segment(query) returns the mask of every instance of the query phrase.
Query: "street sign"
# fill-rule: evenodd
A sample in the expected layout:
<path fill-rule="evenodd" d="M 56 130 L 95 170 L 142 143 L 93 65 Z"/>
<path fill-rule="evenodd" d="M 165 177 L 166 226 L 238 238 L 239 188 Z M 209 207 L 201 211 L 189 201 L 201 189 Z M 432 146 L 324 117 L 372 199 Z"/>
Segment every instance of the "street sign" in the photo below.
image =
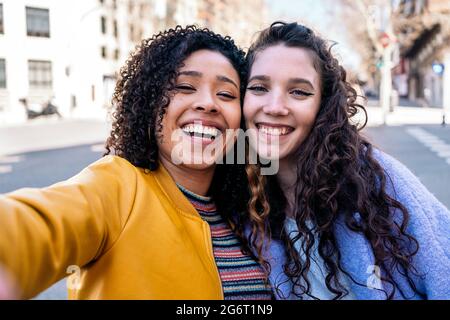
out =
<path fill-rule="evenodd" d="M 385 48 L 389 46 L 391 44 L 392 40 L 389 35 L 385 32 L 383 32 L 380 37 L 380 42 L 383 48 Z"/>
<path fill-rule="evenodd" d="M 435 73 L 439 75 L 442 75 L 444 71 L 444 64 L 435 62 L 432 64 L 432 68 Z"/>

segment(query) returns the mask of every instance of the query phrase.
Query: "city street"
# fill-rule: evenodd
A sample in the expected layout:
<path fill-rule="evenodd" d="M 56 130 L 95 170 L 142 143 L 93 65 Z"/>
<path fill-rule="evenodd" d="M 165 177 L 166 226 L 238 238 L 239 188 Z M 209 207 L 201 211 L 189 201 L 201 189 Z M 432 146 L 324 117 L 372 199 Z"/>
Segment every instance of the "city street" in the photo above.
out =
<path fill-rule="evenodd" d="M 404 163 L 427 187 L 436 197 L 448 207 L 450 207 L 450 126 L 444 127 L 437 125 L 416 125 L 414 126 L 386 126 L 366 128 L 363 132 L 375 145 Z M 0 170 L 2 167 L 4 172 L 0 171 L 0 193 L 5 193 L 21 187 L 43 187 L 68 178 L 80 171 L 84 167 L 101 157 L 103 150 L 102 143 L 67 148 L 33 152 L 0 158 Z M 65 281 L 63 280 L 40 295 L 37 299 L 66 299 Z"/>

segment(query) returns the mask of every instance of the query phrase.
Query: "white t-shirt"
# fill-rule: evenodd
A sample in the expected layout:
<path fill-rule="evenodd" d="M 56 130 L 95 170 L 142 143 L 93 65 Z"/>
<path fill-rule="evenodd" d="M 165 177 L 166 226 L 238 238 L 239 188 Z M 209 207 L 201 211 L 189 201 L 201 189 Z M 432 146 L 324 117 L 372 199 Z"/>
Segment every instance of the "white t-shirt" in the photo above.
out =
<path fill-rule="evenodd" d="M 324 262 L 320 256 L 318 250 L 318 245 L 319 241 L 318 236 L 315 236 L 315 240 L 310 252 L 311 252 L 311 257 L 310 259 L 311 263 L 308 275 L 308 279 L 310 284 L 311 290 L 310 292 L 313 296 L 322 300 L 331 300 L 336 296 L 327 289 L 325 279 L 327 274 Z M 295 237 L 298 233 L 298 230 L 296 222 L 293 218 L 286 218 L 285 225 L 286 230 L 291 239 Z M 339 275 L 339 281 L 350 293 L 341 299 L 343 300 L 354 300 L 355 298 L 349 289 L 348 281 L 351 281 L 346 275 L 341 272 Z M 299 240 L 294 245 L 299 253 L 299 257 L 305 262 L 305 253 L 301 247 L 301 241 Z M 314 298 L 304 295 L 302 299 L 311 300 Z M 292 298 L 296 297 L 291 294 Z"/>

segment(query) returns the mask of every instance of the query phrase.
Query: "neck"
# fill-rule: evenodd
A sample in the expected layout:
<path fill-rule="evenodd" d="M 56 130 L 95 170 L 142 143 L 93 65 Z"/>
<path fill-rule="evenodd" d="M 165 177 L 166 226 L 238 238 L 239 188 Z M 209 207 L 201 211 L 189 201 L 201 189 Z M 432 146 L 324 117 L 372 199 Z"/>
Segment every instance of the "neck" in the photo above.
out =
<path fill-rule="evenodd" d="M 207 168 L 202 168 L 198 169 L 194 168 L 190 168 L 183 165 L 176 165 L 169 161 L 163 157 L 160 157 L 160 161 L 166 169 L 177 184 L 190 191 L 196 194 L 203 196 L 207 195 L 209 189 L 214 175 L 215 166 L 211 166 Z"/>
<path fill-rule="evenodd" d="M 286 216 L 290 217 L 294 217 L 295 197 L 295 189 L 297 178 L 297 167 L 295 161 L 291 161 L 288 159 L 281 159 L 279 165 L 279 170 L 277 175 L 277 179 L 281 189 L 286 197 L 287 203 L 286 212 Z"/>

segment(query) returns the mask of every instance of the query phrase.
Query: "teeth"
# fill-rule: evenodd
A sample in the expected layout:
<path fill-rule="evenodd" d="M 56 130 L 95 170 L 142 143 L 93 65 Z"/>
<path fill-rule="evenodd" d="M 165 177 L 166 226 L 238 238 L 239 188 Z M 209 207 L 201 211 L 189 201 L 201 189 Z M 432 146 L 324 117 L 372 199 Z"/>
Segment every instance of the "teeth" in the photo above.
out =
<path fill-rule="evenodd" d="M 260 127 L 259 125 L 259 131 L 263 133 L 276 136 L 285 135 L 287 134 L 289 130 L 287 127 L 283 127 L 279 128 L 269 127 L 261 125 Z"/>
<path fill-rule="evenodd" d="M 214 137 L 218 136 L 220 132 L 217 128 L 213 127 L 204 126 L 199 124 L 188 124 L 182 128 L 183 131 L 189 133 L 206 134 Z"/>

